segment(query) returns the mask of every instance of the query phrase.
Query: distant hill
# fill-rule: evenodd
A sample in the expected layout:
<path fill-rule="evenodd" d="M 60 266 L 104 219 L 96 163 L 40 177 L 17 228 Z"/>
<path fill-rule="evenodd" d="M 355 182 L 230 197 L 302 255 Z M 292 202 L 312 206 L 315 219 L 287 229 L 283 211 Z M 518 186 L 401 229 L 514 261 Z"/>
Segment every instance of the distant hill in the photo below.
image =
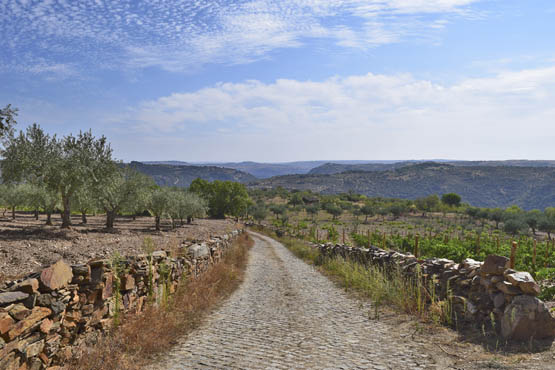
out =
<path fill-rule="evenodd" d="M 197 178 L 201 178 L 209 181 L 220 180 L 224 181 L 227 180 L 244 183 L 251 182 L 257 180 L 255 177 L 247 173 L 233 169 L 214 166 L 171 165 L 169 164 L 146 164 L 139 162 L 131 162 L 129 165 L 138 171 L 152 177 L 159 186 L 169 186 L 188 187 L 193 180 Z"/>
<path fill-rule="evenodd" d="M 450 164 L 428 162 L 405 166 L 395 170 L 375 171 L 358 171 L 338 173 L 329 175 L 315 175 L 311 174 L 282 176 L 258 181 L 249 185 L 255 188 L 265 188 L 281 186 L 288 189 L 310 190 L 328 194 L 352 191 L 370 196 L 378 196 L 411 199 L 428 195 L 455 192 L 462 196 L 463 201 L 475 206 L 488 207 L 505 207 L 515 204 L 525 209 L 542 208 L 555 205 L 555 167 L 484 166 L 462 166 Z"/>
<path fill-rule="evenodd" d="M 386 163 L 369 163 L 351 164 L 331 162 L 321 165 L 310 170 L 308 173 L 313 175 L 326 174 L 332 174 L 356 171 L 365 171 L 369 172 L 378 171 L 384 171 L 391 170 L 419 163 L 424 163 L 430 161 L 402 161 Z M 480 166 L 495 167 L 499 166 L 522 167 L 555 167 L 555 161 L 543 160 L 516 160 L 494 161 L 450 161 L 442 160 L 441 163 L 449 164 L 455 166 Z"/>
<path fill-rule="evenodd" d="M 371 161 L 355 160 L 333 161 L 303 161 L 276 163 L 264 163 L 248 161 L 242 162 L 196 162 L 192 163 L 180 161 L 147 161 L 141 162 L 147 164 L 160 164 L 198 166 L 215 166 L 235 169 L 241 171 L 249 173 L 254 176 L 262 179 L 277 176 L 292 174 L 306 174 L 312 169 L 326 163 L 331 162 L 343 165 L 370 163 L 392 163 L 396 161 Z"/>

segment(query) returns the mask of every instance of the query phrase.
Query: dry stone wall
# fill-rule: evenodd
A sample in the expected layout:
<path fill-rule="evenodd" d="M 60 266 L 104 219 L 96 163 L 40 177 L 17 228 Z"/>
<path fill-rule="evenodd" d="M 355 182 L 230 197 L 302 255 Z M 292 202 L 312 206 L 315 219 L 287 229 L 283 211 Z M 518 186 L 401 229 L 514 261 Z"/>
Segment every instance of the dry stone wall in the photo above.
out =
<path fill-rule="evenodd" d="M 91 261 L 85 264 L 71 266 L 62 260 L 38 273 L 32 274 L 23 279 L 6 283 L 0 286 L 0 369 L 27 369 L 38 370 L 48 368 L 54 369 L 76 355 L 85 347 L 95 342 L 99 336 L 110 329 L 121 313 L 140 313 L 150 299 L 155 304 L 174 291 L 182 278 L 196 278 L 221 259 L 233 241 L 242 231 L 236 230 L 230 233 L 202 242 L 185 244 L 172 253 L 156 251 L 149 254 Z"/>
<path fill-rule="evenodd" d="M 441 299 L 446 299 L 450 302 L 453 319 L 461 323 L 476 323 L 480 325 L 494 326 L 503 338 L 510 340 L 521 340 L 555 338 L 555 319 L 544 303 L 536 297 L 540 292 L 540 288 L 529 273 L 516 271 L 509 268 L 509 258 L 493 255 L 488 256 L 483 263 L 467 258 L 461 264 L 447 259 L 432 259 L 420 260 L 411 255 L 407 255 L 392 251 L 386 251 L 376 247 L 366 248 L 355 248 L 343 245 L 321 244 L 315 245 L 323 256 L 333 257 L 338 256 L 351 259 L 366 265 L 379 265 L 385 269 L 398 268 L 406 277 L 421 279 L 423 287 L 432 287 Z"/>

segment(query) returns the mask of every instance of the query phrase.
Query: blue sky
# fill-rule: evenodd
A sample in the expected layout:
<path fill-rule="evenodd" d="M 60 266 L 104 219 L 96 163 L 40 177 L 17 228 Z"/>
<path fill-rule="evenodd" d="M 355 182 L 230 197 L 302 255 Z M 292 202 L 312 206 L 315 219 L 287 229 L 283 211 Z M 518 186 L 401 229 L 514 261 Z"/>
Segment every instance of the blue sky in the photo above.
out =
<path fill-rule="evenodd" d="M 555 2 L 543 0 L 273 0 L 117 1 L 2 0 L 0 4 L 0 104 L 20 107 L 19 128 L 36 121 L 51 133 L 65 134 L 91 128 L 96 135 L 104 134 L 111 141 L 117 158 L 127 160 L 239 161 L 281 161 L 331 159 L 415 159 L 438 158 L 461 159 L 555 159 Z"/>

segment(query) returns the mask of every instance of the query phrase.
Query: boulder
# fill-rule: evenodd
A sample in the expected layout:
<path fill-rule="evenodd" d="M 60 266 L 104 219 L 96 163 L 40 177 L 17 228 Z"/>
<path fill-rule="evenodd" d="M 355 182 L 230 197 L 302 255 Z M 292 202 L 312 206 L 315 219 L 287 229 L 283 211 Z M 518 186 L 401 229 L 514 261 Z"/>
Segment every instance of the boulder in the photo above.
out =
<path fill-rule="evenodd" d="M 8 292 L 0 293 L 0 306 L 6 306 L 17 302 L 22 301 L 28 298 L 29 294 L 22 292 L 17 291 L 15 292 Z"/>
<path fill-rule="evenodd" d="M 503 281 L 496 284 L 495 283 L 495 287 L 502 292 L 508 295 L 518 295 L 522 293 L 520 289 L 517 287 L 506 281 Z"/>
<path fill-rule="evenodd" d="M 514 272 L 514 273 L 506 275 L 506 278 L 514 285 L 518 286 L 524 293 L 529 294 L 536 296 L 540 293 L 540 288 L 531 275 L 527 272 Z"/>
<path fill-rule="evenodd" d="M 509 266 L 509 258 L 501 256 L 494 255 L 490 255 L 486 257 L 486 258 L 483 264 L 480 268 L 480 272 L 482 276 L 489 275 L 503 275 L 503 273 Z"/>
<path fill-rule="evenodd" d="M 67 263 L 62 260 L 60 260 L 53 265 L 45 269 L 41 272 L 40 279 L 41 286 L 43 286 L 47 291 L 51 291 L 63 288 L 68 285 L 71 281 L 73 277 L 72 269 Z"/>
<path fill-rule="evenodd" d="M 204 244 L 197 244 L 190 246 L 188 249 L 188 255 L 195 259 L 209 256 L 210 254 L 209 248 Z"/>
<path fill-rule="evenodd" d="M 506 339 L 523 340 L 536 339 L 555 338 L 555 318 L 551 316 L 548 309 L 544 303 L 535 297 L 528 295 L 521 295 L 513 298 L 512 302 L 505 308 L 501 324 L 501 334 Z"/>

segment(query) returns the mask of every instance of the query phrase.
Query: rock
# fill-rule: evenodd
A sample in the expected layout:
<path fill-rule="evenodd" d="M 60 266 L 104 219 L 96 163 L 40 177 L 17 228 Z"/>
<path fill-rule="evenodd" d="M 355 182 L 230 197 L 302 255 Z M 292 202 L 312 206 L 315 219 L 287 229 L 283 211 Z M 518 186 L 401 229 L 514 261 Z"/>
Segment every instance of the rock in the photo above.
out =
<path fill-rule="evenodd" d="M 135 286 L 135 280 L 132 275 L 128 274 L 122 277 L 121 286 L 121 290 L 132 290 Z"/>
<path fill-rule="evenodd" d="M 47 291 L 51 291 L 63 288 L 71 282 L 73 275 L 71 267 L 67 263 L 60 259 L 58 262 L 42 271 L 40 277 L 40 283 Z"/>
<path fill-rule="evenodd" d="M 26 308 L 23 304 L 16 304 L 9 312 L 9 313 L 15 320 L 20 321 L 27 317 L 27 316 L 31 314 L 31 310 Z"/>
<path fill-rule="evenodd" d="M 534 295 L 538 295 L 541 291 L 539 286 L 528 272 L 515 272 L 510 274 L 506 275 L 506 278 L 514 285 L 518 286 L 524 293 Z"/>
<path fill-rule="evenodd" d="M 11 291 L 18 291 L 23 292 L 28 294 L 32 294 L 38 291 L 39 287 L 39 282 L 38 280 L 33 278 L 34 279 L 30 279 L 24 280 L 24 281 L 17 284 L 10 288 Z"/>
<path fill-rule="evenodd" d="M 0 359 L 0 369 L 7 370 L 18 370 L 20 366 L 20 361 L 18 357 L 17 358 L 15 354 L 16 353 L 12 352 L 7 355 L 7 356 Z"/>
<path fill-rule="evenodd" d="M 502 292 L 509 295 L 518 295 L 522 293 L 520 289 L 517 287 L 506 281 L 503 281 L 496 284 L 495 283 L 495 287 Z"/>
<path fill-rule="evenodd" d="M 53 325 L 53 321 L 49 319 L 44 319 L 40 326 L 40 331 L 45 334 L 49 334 L 50 330 L 51 329 Z"/>
<path fill-rule="evenodd" d="M 522 340 L 551 338 L 555 338 L 555 318 L 551 316 L 545 304 L 535 297 L 528 295 L 521 295 L 513 298 L 512 302 L 505 308 L 501 325 L 501 334 L 506 339 Z"/>
<path fill-rule="evenodd" d="M 476 261 L 470 258 L 466 258 L 466 259 L 462 261 L 461 266 L 464 268 L 469 270 L 481 267 L 482 263 L 483 262 Z"/>
<path fill-rule="evenodd" d="M 490 255 L 486 257 L 486 258 L 483 264 L 480 268 L 480 272 L 482 276 L 489 275 L 503 275 L 503 273 L 508 267 L 509 262 L 509 258 L 501 256 L 494 255 Z"/>
<path fill-rule="evenodd" d="M 188 249 L 188 255 L 194 258 L 199 258 L 206 257 L 210 255 L 210 252 L 208 248 L 205 244 L 197 244 L 190 246 Z"/>
<path fill-rule="evenodd" d="M 505 296 L 502 292 L 495 294 L 495 295 L 493 299 L 493 303 L 495 308 L 501 308 L 505 303 Z"/>
<path fill-rule="evenodd" d="M 14 326 L 8 333 L 8 337 L 10 341 L 22 334 L 26 332 L 27 330 L 40 321 L 44 318 L 50 315 L 53 311 L 48 308 L 42 307 L 35 307 L 30 315 L 23 320 L 14 325 Z"/>
<path fill-rule="evenodd" d="M 48 294 L 41 294 L 37 299 L 37 304 L 40 306 L 48 307 L 52 310 L 54 315 L 58 315 L 59 314 L 65 310 L 66 306 L 63 302 L 56 300 L 52 295 Z"/>
<path fill-rule="evenodd" d="M 78 276 L 84 276 L 86 277 L 90 275 L 90 273 L 91 269 L 89 265 L 85 264 L 80 264 L 76 265 L 73 265 L 71 266 L 73 275 Z"/>
<path fill-rule="evenodd" d="M 496 275 L 491 277 L 491 281 L 494 285 L 495 284 L 504 280 L 504 277 L 501 275 Z"/>
<path fill-rule="evenodd" d="M 29 294 L 22 292 L 17 291 L 15 292 L 8 292 L 0 293 L 0 306 L 6 306 L 10 304 L 22 301 L 28 298 Z"/>
<path fill-rule="evenodd" d="M 12 329 L 15 322 L 11 316 L 6 312 L 0 312 L 0 335 L 3 335 L 2 336 L 8 332 Z"/>

